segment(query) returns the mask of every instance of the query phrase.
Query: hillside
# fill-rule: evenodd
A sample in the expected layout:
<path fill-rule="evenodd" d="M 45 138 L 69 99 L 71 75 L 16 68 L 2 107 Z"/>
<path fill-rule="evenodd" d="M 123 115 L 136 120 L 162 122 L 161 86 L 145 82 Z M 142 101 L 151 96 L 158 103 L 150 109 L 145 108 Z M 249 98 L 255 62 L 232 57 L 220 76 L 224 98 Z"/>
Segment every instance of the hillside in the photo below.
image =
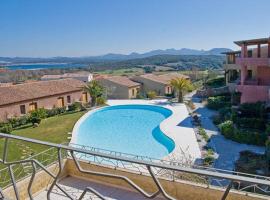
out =
<path fill-rule="evenodd" d="M 208 55 L 157 55 L 148 57 L 145 58 L 133 59 L 121 61 L 100 62 L 91 64 L 90 66 L 92 70 L 117 69 L 122 68 L 139 67 L 145 65 L 159 65 L 157 66 L 166 65 L 176 69 L 191 69 L 192 67 L 196 67 L 202 69 L 218 69 L 222 68 L 222 65 L 225 58 L 224 56 Z"/>

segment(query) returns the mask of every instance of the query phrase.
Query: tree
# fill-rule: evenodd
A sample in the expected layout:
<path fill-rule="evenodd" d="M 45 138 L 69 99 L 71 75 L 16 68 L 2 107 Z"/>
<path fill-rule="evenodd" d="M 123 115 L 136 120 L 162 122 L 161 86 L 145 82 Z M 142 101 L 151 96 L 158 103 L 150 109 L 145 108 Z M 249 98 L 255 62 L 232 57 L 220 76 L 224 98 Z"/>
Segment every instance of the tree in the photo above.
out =
<path fill-rule="evenodd" d="M 182 78 L 178 78 L 172 79 L 170 83 L 173 88 L 177 91 L 178 95 L 178 102 L 181 103 L 183 102 L 183 97 L 184 93 L 192 88 L 192 84 L 191 84 L 190 80 L 180 77 Z"/>
<path fill-rule="evenodd" d="M 104 91 L 103 85 L 102 87 L 98 82 L 99 81 L 93 80 L 91 81 L 87 84 L 87 85 L 83 87 L 83 90 L 88 93 L 91 97 L 91 105 L 94 106 L 96 105 L 97 98 L 101 97 L 103 95 Z"/>

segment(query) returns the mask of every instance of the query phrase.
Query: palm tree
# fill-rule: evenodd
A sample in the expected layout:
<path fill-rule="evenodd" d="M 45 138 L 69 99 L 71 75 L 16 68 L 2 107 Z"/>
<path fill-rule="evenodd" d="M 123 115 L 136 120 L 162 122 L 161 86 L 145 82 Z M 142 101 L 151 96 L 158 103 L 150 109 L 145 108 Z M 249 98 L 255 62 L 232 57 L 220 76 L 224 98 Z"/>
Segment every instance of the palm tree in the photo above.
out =
<path fill-rule="evenodd" d="M 180 77 L 182 78 L 177 78 L 173 79 L 170 81 L 170 85 L 177 91 L 178 95 L 178 102 L 181 103 L 183 102 L 183 96 L 185 92 L 192 88 L 192 84 L 191 84 L 190 80 Z"/>
<path fill-rule="evenodd" d="M 91 97 L 91 105 L 94 106 L 96 105 L 96 102 L 97 98 L 101 97 L 103 95 L 104 89 L 98 82 L 99 81 L 93 80 L 88 83 L 88 84 L 83 87 L 83 90 L 88 93 Z"/>

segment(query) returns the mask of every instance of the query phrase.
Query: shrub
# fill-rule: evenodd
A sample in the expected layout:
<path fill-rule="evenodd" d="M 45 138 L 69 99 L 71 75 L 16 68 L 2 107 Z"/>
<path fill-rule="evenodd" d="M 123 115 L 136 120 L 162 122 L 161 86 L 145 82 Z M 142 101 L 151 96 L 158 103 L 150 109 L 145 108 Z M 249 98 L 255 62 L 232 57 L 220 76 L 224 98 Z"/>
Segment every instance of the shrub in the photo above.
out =
<path fill-rule="evenodd" d="M 47 117 L 47 112 L 44 108 L 40 108 L 36 110 L 31 112 L 30 115 L 30 120 L 32 124 L 38 123 L 38 125 L 41 121 L 43 119 Z"/>
<path fill-rule="evenodd" d="M 207 101 L 207 107 L 211 109 L 217 110 L 224 107 L 230 107 L 231 105 L 230 101 L 227 96 L 216 96 L 214 97 L 209 97 Z"/>
<path fill-rule="evenodd" d="M 219 125 L 220 130 L 223 135 L 227 138 L 232 138 L 234 134 L 234 129 L 233 122 L 229 120 L 228 120 L 224 122 Z"/>
<path fill-rule="evenodd" d="M 206 86 L 213 88 L 215 88 L 225 86 L 225 78 L 223 77 L 216 77 L 218 78 L 211 79 L 206 82 Z"/>
<path fill-rule="evenodd" d="M 231 97 L 232 99 L 232 103 L 233 105 L 237 105 L 240 104 L 241 98 L 241 93 L 239 92 L 233 92 Z"/>
<path fill-rule="evenodd" d="M 235 119 L 235 123 L 236 123 L 238 127 L 247 128 L 251 128 L 255 129 L 264 130 L 265 128 L 265 119 L 257 118 L 241 118 L 239 117 Z"/>
<path fill-rule="evenodd" d="M 18 119 L 16 118 L 10 118 L 12 119 L 8 119 L 8 123 L 10 123 L 10 125 L 14 128 L 18 126 Z"/>
<path fill-rule="evenodd" d="M 96 101 L 97 105 L 104 105 L 106 103 L 106 99 L 103 97 L 98 97 Z"/>
<path fill-rule="evenodd" d="M 74 103 L 68 106 L 68 111 L 80 111 L 82 108 L 82 104 L 79 102 L 74 102 Z"/>
<path fill-rule="evenodd" d="M 239 108 L 239 112 L 241 117 L 256 118 L 266 118 L 267 112 L 265 105 L 263 102 L 258 102 L 256 103 L 247 103 L 241 104 Z"/>
<path fill-rule="evenodd" d="M 262 146 L 265 145 L 265 141 L 267 140 L 267 135 L 264 133 L 254 132 L 246 130 L 235 129 L 235 131 L 233 137 L 231 139 L 237 142 L 242 143 L 258 145 Z"/>
<path fill-rule="evenodd" d="M 62 107 L 58 108 L 54 108 L 49 110 L 46 110 L 46 114 L 48 114 L 45 116 L 50 117 L 61 114 L 66 112 L 66 107 Z"/>
<path fill-rule="evenodd" d="M 17 123 L 19 127 L 20 126 L 25 125 L 29 123 L 29 115 L 25 115 L 17 119 Z"/>
<path fill-rule="evenodd" d="M 204 128 L 200 127 L 199 128 L 199 133 L 207 143 L 209 141 L 209 137 L 206 132 Z"/>
<path fill-rule="evenodd" d="M 265 144 L 266 146 L 265 154 L 266 156 L 267 161 L 270 161 L 270 139 L 268 139 Z"/>
<path fill-rule="evenodd" d="M 210 155 L 207 155 L 204 159 L 204 165 L 210 166 L 209 165 L 213 164 L 214 160 L 214 157 Z"/>
<path fill-rule="evenodd" d="M 13 129 L 11 123 L 7 123 L 5 124 L 0 128 L 0 132 L 5 133 L 11 133 Z"/>
<path fill-rule="evenodd" d="M 40 109 L 35 110 L 30 113 L 30 118 L 35 118 L 33 117 L 43 119 L 47 117 L 47 113 L 46 109 L 42 108 L 38 108 Z"/>
<path fill-rule="evenodd" d="M 213 123 L 216 125 L 220 124 L 221 122 L 222 124 L 222 120 L 223 121 L 221 116 L 219 115 L 221 114 L 217 114 L 213 116 L 212 119 Z"/>
<path fill-rule="evenodd" d="M 32 117 L 31 119 L 31 123 L 34 125 L 35 124 L 40 124 L 42 119 L 37 117 Z"/>
<path fill-rule="evenodd" d="M 148 93 L 147 91 L 147 96 L 149 99 L 153 99 L 156 98 L 157 95 L 155 91 L 149 91 Z"/>
<path fill-rule="evenodd" d="M 224 136 L 225 138 L 230 139 L 237 142 L 242 143 L 250 144 L 259 145 L 261 146 L 265 144 L 265 142 L 267 139 L 267 135 L 268 134 L 264 133 L 242 129 L 235 128 L 232 121 L 228 120 L 221 124 L 219 126 L 221 132 Z"/>

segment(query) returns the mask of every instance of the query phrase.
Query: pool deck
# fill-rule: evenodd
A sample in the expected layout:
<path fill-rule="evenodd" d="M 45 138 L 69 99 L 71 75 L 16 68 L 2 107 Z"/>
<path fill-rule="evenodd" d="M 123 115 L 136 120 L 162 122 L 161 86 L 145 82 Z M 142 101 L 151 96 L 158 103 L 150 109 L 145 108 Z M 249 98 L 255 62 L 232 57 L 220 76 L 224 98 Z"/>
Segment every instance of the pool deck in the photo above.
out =
<path fill-rule="evenodd" d="M 172 115 L 161 122 L 160 127 L 163 133 L 175 141 L 175 149 L 166 157 L 163 159 L 173 160 L 179 162 L 188 164 L 190 161 L 195 162 L 196 160 L 201 158 L 201 153 L 196 137 L 187 108 L 185 104 L 179 103 L 173 103 L 169 102 L 165 99 L 159 99 L 157 100 L 107 100 L 107 104 L 111 106 L 118 105 L 141 104 L 139 105 L 150 105 L 161 106 L 165 108 L 170 109 L 173 113 Z"/>

